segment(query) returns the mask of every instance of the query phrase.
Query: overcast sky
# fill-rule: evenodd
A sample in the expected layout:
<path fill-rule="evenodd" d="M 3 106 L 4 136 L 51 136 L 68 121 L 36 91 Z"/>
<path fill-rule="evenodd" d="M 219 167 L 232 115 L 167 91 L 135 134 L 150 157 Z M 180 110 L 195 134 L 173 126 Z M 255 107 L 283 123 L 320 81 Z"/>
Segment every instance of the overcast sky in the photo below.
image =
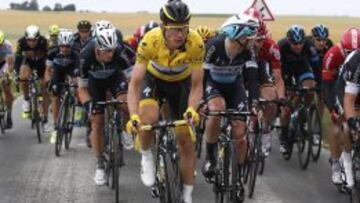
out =
<path fill-rule="evenodd" d="M 334 0 L 266 0 L 267 3 L 274 15 L 321 15 L 340 16 L 344 15 L 349 16 L 360 16 L 360 0 L 340 0 L 342 1 Z M 49 0 L 38 0 L 40 6 L 49 5 L 52 7 L 57 2 L 64 4 L 76 2 L 78 10 L 106 11 L 113 12 L 129 12 L 144 11 L 157 12 L 166 0 L 57 0 L 59 1 Z M 182 0 L 189 4 L 190 10 L 194 13 L 236 13 L 250 6 L 253 0 Z M 9 2 L 23 2 L 23 0 L 0 0 L 0 8 L 4 9 L 9 7 Z"/>

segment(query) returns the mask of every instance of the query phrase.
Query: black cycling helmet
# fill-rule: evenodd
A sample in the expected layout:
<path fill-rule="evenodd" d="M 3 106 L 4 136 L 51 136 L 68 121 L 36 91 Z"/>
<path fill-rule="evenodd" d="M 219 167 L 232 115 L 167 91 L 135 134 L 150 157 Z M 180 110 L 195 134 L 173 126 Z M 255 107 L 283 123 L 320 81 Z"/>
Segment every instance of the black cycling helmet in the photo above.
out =
<path fill-rule="evenodd" d="M 86 20 L 82 20 L 78 22 L 77 29 L 80 30 L 86 30 L 90 31 L 92 26 L 90 21 Z"/>
<path fill-rule="evenodd" d="M 288 40 L 292 43 L 302 43 L 305 39 L 305 33 L 304 28 L 298 25 L 292 25 L 287 32 L 287 36 Z"/>
<path fill-rule="evenodd" d="M 148 22 L 145 26 L 144 24 L 144 33 L 146 33 L 154 28 L 159 27 L 159 24 L 158 23 L 154 21 L 152 21 Z"/>
<path fill-rule="evenodd" d="M 321 24 L 318 24 L 314 26 L 311 31 L 313 36 L 321 39 L 327 39 L 329 35 L 329 30 L 325 25 Z"/>
<path fill-rule="evenodd" d="M 160 18 L 163 23 L 188 23 L 191 17 L 191 15 L 188 7 L 185 3 L 180 0 L 169 0 L 160 10 Z"/>

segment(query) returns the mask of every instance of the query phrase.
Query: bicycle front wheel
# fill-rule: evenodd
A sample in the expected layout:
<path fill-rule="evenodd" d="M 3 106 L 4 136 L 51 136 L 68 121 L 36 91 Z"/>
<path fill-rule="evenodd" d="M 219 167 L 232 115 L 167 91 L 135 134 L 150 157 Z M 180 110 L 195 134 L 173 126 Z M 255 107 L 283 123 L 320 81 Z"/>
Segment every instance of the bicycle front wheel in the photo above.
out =
<path fill-rule="evenodd" d="M 322 129 L 320 115 L 318 109 L 315 105 L 312 105 L 309 110 L 309 119 L 308 121 L 309 131 L 311 142 L 311 147 L 312 145 L 311 152 L 312 160 L 315 162 L 319 159 L 321 151 L 322 145 Z"/>
<path fill-rule="evenodd" d="M 38 141 L 40 143 L 42 142 L 41 127 L 41 120 L 40 113 L 38 107 L 38 100 L 37 96 L 33 95 L 32 104 L 32 114 L 31 119 L 32 117 L 32 123 L 36 130 Z"/>
<path fill-rule="evenodd" d="M 254 193 L 255 187 L 256 182 L 259 169 L 260 155 L 261 150 L 261 146 L 259 142 L 258 143 L 259 137 L 257 137 L 261 135 L 257 134 L 255 135 L 254 144 L 253 142 L 252 147 L 250 150 L 249 170 L 249 178 L 248 189 L 249 193 L 248 194 L 249 198 L 252 198 Z"/>
<path fill-rule="evenodd" d="M 307 168 L 310 160 L 311 150 L 311 142 L 309 134 L 309 127 L 307 122 L 305 120 L 304 124 L 303 122 L 298 122 L 297 127 L 296 133 L 297 139 L 297 148 L 299 164 L 301 169 L 304 170 Z"/>
<path fill-rule="evenodd" d="M 75 109 L 75 105 L 72 105 L 68 103 L 67 107 L 68 111 L 66 119 L 66 126 L 65 143 L 65 149 L 69 149 L 70 143 L 71 143 L 73 127 L 74 119 Z"/>
<path fill-rule="evenodd" d="M 55 154 L 56 156 L 60 156 L 62 147 L 63 140 L 65 136 L 66 132 L 66 120 L 67 114 L 66 103 L 65 101 L 61 103 L 57 120 L 56 125 L 56 129 L 57 129 L 56 133 L 57 133 L 56 137 L 55 148 Z"/>

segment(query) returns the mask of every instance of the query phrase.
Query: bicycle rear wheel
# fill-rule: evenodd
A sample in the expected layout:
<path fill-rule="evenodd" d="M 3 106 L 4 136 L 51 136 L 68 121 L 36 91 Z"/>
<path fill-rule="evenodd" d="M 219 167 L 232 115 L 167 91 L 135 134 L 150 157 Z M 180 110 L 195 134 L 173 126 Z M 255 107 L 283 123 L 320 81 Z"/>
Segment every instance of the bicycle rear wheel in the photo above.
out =
<path fill-rule="evenodd" d="M 315 162 L 319 159 L 321 151 L 322 145 L 322 129 L 320 115 L 318 110 L 316 106 L 314 105 L 312 105 L 309 110 L 309 118 L 310 118 L 308 122 L 309 124 L 309 133 L 311 141 L 311 147 L 312 145 L 311 152 L 312 160 Z"/>

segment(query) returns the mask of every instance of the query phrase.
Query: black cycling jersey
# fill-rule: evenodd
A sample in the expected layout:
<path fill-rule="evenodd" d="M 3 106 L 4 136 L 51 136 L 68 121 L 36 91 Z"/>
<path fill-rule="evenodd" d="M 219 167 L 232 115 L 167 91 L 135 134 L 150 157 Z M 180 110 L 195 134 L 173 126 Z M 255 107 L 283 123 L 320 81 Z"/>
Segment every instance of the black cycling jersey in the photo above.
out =
<path fill-rule="evenodd" d="M 219 34 L 219 35 L 209 40 L 206 44 L 206 52 L 204 64 L 205 72 L 205 80 L 215 83 L 228 85 L 231 84 L 239 84 L 237 80 L 248 81 L 247 87 L 249 88 L 249 95 L 250 101 L 258 98 L 259 94 L 259 76 L 258 65 L 253 54 L 249 50 L 245 50 L 232 59 L 228 57 L 225 48 L 225 42 L 226 36 L 223 34 Z"/>
<path fill-rule="evenodd" d="M 81 51 L 80 55 L 80 59 L 81 63 L 80 68 L 80 77 L 83 79 L 87 79 L 90 75 L 95 78 L 99 79 L 103 79 L 107 78 L 116 72 L 122 71 L 128 68 L 129 66 L 128 60 L 123 56 L 121 47 L 117 47 L 114 54 L 113 59 L 111 62 L 107 63 L 103 63 L 97 60 L 97 58 L 95 52 L 95 43 L 96 42 L 92 41 Z"/>
<path fill-rule="evenodd" d="M 321 63 L 322 62 L 324 57 L 326 53 L 333 45 L 333 41 L 331 39 L 327 38 L 326 40 L 325 47 L 323 50 L 320 50 L 316 49 L 317 52 L 320 58 Z M 315 44 L 314 40 L 315 40 L 313 36 L 307 36 L 306 39 L 308 41 L 315 47 L 314 42 Z"/>
<path fill-rule="evenodd" d="M 79 51 L 77 52 L 81 52 L 84 47 L 91 41 L 92 41 L 93 37 L 91 35 L 86 41 L 82 41 L 80 37 L 79 33 L 75 33 L 74 36 L 73 46 L 72 46 L 74 50 Z"/>
<path fill-rule="evenodd" d="M 321 80 L 321 65 L 322 63 L 320 57 L 315 48 L 313 44 L 309 41 L 305 40 L 303 48 L 300 54 L 295 53 L 291 48 L 291 44 L 286 37 L 278 42 L 280 50 L 283 74 L 286 85 L 294 85 L 292 81 L 293 81 L 293 76 L 297 83 L 301 83 L 304 79 L 316 79 L 320 84 Z"/>
<path fill-rule="evenodd" d="M 21 38 L 18 41 L 15 54 L 15 67 L 14 67 L 17 72 L 19 72 L 20 66 L 23 64 L 36 64 L 37 62 L 41 62 L 45 61 L 47 55 L 48 49 L 48 43 L 46 38 L 42 36 L 39 36 L 37 40 L 38 40 L 36 46 L 33 48 L 29 47 L 26 37 L 25 36 Z"/>
<path fill-rule="evenodd" d="M 49 52 L 47 60 L 47 65 L 55 69 L 69 69 L 74 70 L 79 68 L 80 55 L 79 54 L 76 50 L 71 50 L 71 52 L 69 55 L 65 56 L 60 52 L 59 47 L 53 47 Z"/>

